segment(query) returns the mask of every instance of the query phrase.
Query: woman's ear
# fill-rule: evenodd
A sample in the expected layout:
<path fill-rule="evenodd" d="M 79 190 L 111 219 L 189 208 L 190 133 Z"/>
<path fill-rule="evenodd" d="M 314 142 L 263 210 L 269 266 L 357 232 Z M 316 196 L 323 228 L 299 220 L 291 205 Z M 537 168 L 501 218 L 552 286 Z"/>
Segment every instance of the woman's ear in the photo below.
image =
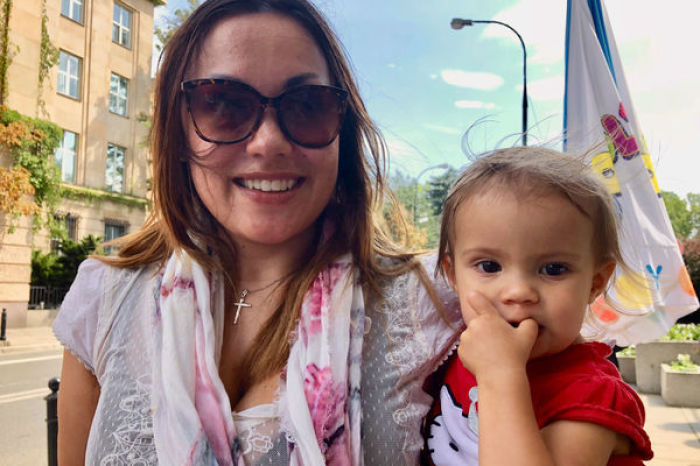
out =
<path fill-rule="evenodd" d="M 616 267 L 616 261 L 609 261 L 598 266 L 594 273 L 591 285 L 591 288 L 588 303 L 591 304 L 598 296 L 604 292 Z"/>
<path fill-rule="evenodd" d="M 441 264 L 445 275 L 450 286 L 454 290 L 456 290 L 455 282 L 456 284 L 454 269 L 452 265 L 452 261 L 449 255 L 446 255 L 443 259 Z"/>

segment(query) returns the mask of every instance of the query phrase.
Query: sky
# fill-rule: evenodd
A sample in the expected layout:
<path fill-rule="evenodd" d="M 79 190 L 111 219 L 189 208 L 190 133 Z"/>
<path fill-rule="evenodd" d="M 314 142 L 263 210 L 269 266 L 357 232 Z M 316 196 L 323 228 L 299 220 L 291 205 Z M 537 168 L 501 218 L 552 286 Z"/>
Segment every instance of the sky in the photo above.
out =
<path fill-rule="evenodd" d="M 446 163 L 459 168 L 470 161 L 466 154 L 518 145 L 521 131 L 522 49 L 514 33 L 499 25 L 476 25 L 458 30 L 449 28 L 452 17 L 508 22 L 523 37 L 527 51 L 528 111 L 529 143 L 547 143 L 556 148 L 562 137 L 566 0 L 353 0 L 311 0 L 323 11 L 346 49 L 369 114 L 382 131 L 388 145 L 390 167 L 424 182 L 444 169 L 431 167 Z M 647 0 L 604 0 L 638 120 L 648 145 L 661 189 L 684 195 L 690 192 L 700 193 L 700 93 L 700 60 L 691 58 L 697 55 L 696 17 L 700 16 L 699 0 L 667 0 L 661 4 Z M 156 20 L 185 5 L 187 0 L 168 0 L 166 6 L 156 8 Z"/>

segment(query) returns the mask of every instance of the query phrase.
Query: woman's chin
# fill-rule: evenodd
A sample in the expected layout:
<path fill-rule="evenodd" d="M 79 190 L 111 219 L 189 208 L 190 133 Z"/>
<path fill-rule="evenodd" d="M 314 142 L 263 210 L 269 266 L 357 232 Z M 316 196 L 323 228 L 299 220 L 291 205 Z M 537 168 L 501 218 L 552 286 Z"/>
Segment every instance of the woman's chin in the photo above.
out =
<path fill-rule="evenodd" d="M 254 245 L 258 247 L 278 248 L 280 247 L 306 250 L 307 245 L 312 241 L 313 235 L 313 227 L 309 227 L 304 229 L 296 228 L 285 228 L 277 224 L 273 224 L 250 229 L 242 232 L 240 228 L 233 230 L 228 230 L 234 243 L 240 245 Z"/>

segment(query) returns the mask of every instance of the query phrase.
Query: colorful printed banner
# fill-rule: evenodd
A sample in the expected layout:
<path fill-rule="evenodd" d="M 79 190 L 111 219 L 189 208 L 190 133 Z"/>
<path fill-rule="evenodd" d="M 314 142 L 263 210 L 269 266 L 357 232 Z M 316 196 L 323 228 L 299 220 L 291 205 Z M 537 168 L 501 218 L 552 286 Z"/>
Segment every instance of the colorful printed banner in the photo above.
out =
<path fill-rule="evenodd" d="M 564 111 L 565 150 L 573 154 L 588 154 L 590 164 L 603 177 L 613 197 L 622 228 L 623 255 L 631 271 L 618 268 L 614 285 L 610 292 L 611 307 L 600 298 L 592 307 L 596 327 L 605 329 L 604 337 L 614 339 L 622 346 L 654 339 L 664 334 L 677 319 L 697 309 L 699 305 L 681 255 L 662 199 L 649 152 L 637 122 L 614 38 L 602 0 L 568 0 L 566 50 L 566 85 Z"/>

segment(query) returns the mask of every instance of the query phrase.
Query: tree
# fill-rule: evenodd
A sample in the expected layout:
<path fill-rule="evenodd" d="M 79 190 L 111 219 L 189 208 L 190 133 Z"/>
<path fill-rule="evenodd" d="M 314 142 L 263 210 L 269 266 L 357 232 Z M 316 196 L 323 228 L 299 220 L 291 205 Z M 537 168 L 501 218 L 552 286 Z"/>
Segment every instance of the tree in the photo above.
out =
<path fill-rule="evenodd" d="M 672 225 L 674 232 L 678 238 L 692 238 L 697 236 L 700 231 L 700 194 L 690 193 L 683 199 L 675 193 L 667 191 L 662 191 L 661 194 Z"/>
<path fill-rule="evenodd" d="M 416 179 L 400 171 L 395 171 L 389 179 L 389 185 L 397 199 L 404 207 L 409 221 L 417 231 L 425 236 L 425 241 L 422 246 L 426 248 L 436 248 L 439 240 L 442 204 L 449 188 L 450 180 L 444 190 L 444 197 L 439 199 L 440 210 L 436 213 L 431 196 L 431 181 L 424 184 L 416 184 Z M 432 192 L 432 196 L 441 196 L 436 192 Z"/>
<path fill-rule="evenodd" d="M 164 18 L 162 27 L 159 25 L 155 27 L 154 34 L 156 39 L 155 44 L 159 54 L 173 35 L 176 30 L 192 13 L 204 0 L 188 0 L 188 6 L 184 8 L 175 10 L 172 15 Z"/>
<path fill-rule="evenodd" d="M 434 215 L 441 215 L 442 213 L 444 202 L 449 192 L 450 187 L 459 175 L 459 171 L 451 167 L 446 171 L 439 175 L 431 177 L 428 183 L 427 196 Z"/>
<path fill-rule="evenodd" d="M 60 251 L 54 252 L 50 252 L 45 254 L 38 250 L 33 251 L 32 256 L 32 266 L 31 283 L 32 285 L 62 288 L 67 289 L 75 278 L 80 263 L 86 259 L 88 255 L 93 254 L 101 239 L 92 235 L 88 235 L 81 240 L 77 242 L 67 239 L 62 239 Z"/>

